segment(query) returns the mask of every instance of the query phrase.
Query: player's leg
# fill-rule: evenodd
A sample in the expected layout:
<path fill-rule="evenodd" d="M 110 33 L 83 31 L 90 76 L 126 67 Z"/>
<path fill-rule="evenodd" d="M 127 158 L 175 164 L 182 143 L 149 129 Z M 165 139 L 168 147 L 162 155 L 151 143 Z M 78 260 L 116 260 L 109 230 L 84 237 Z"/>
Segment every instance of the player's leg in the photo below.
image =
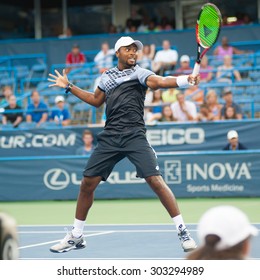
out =
<path fill-rule="evenodd" d="M 101 182 L 102 178 L 101 176 L 97 176 L 91 177 L 88 176 L 83 178 L 81 182 L 80 189 L 77 201 L 77 204 L 75 218 L 82 221 L 85 221 L 87 216 L 88 212 L 92 205 L 94 200 L 94 192 L 99 183 Z"/>
<path fill-rule="evenodd" d="M 146 180 L 146 181 L 152 189 L 157 195 L 163 205 L 169 214 L 172 218 L 181 214 L 175 197 L 173 193 L 169 187 L 167 185 L 161 176 L 160 175 L 158 176 L 150 176 L 144 179 Z"/>
<path fill-rule="evenodd" d="M 148 142 L 146 138 L 144 133 L 141 132 L 136 134 L 132 141 L 129 143 L 128 148 L 127 157 L 136 167 L 138 177 L 145 178 L 149 185 L 157 195 L 172 219 L 175 224 L 184 251 L 189 251 L 196 248 L 196 244 L 192 238 L 187 230 L 185 225 L 176 200 L 174 195 L 161 176 L 157 160 L 157 157 L 155 152 Z"/>
<path fill-rule="evenodd" d="M 102 178 L 101 176 L 95 176 L 91 177 L 83 177 L 81 184 L 79 193 L 77 201 L 76 212 L 73 227 L 71 231 L 67 233 L 64 239 L 50 248 L 50 252 L 59 253 L 66 252 L 72 250 L 78 249 L 82 249 L 86 247 L 86 242 L 84 238 L 83 233 L 85 222 L 88 212 L 92 205 L 94 200 L 94 192 L 96 188 L 100 182 Z"/>
<path fill-rule="evenodd" d="M 105 149 L 100 144 L 94 151 L 89 159 L 86 167 L 83 173 L 84 176 L 82 180 L 78 197 L 75 217 L 73 227 L 71 231 L 72 232 L 68 232 L 64 239 L 50 248 L 50 251 L 58 253 L 65 252 L 75 249 L 80 249 L 85 247 L 86 243 L 83 233 L 85 222 L 88 212 L 92 205 L 94 200 L 94 192 L 101 180 L 106 180 L 110 174 L 115 164 L 125 156 L 116 150 L 111 149 Z"/>
<path fill-rule="evenodd" d="M 155 175 L 157 176 L 150 176 L 146 178 L 145 178 L 147 182 L 154 192 L 156 193 L 160 200 L 163 205 L 175 223 L 179 238 L 181 242 L 183 250 L 186 252 L 190 251 L 196 248 L 197 247 L 195 242 L 191 237 L 188 231 L 184 222 L 181 214 L 175 197 L 173 193 L 169 187 L 167 185 L 161 176 Z"/>

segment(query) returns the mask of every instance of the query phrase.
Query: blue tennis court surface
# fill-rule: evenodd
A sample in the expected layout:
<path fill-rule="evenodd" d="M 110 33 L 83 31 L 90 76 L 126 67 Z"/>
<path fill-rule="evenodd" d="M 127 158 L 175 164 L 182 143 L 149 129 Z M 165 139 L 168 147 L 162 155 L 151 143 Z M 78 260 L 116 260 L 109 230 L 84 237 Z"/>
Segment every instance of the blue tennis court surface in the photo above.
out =
<path fill-rule="evenodd" d="M 20 259 L 181 259 L 185 258 L 185 254 L 182 249 L 174 225 L 169 224 L 161 225 L 86 225 L 84 234 L 86 235 L 87 247 L 79 250 L 75 250 L 65 253 L 53 253 L 49 251 L 49 247 L 56 243 L 65 236 L 66 232 L 64 229 L 67 226 L 19 226 L 18 228 L 20 247 Z M 260 259 L 260 234 L 253 239 L 250 257 L 253 259 Z M 193 237 L 197 241 L 196 224 L 187 225 Z M 256 225 L 260 232 L 260 224 L 256 224 Z"/>

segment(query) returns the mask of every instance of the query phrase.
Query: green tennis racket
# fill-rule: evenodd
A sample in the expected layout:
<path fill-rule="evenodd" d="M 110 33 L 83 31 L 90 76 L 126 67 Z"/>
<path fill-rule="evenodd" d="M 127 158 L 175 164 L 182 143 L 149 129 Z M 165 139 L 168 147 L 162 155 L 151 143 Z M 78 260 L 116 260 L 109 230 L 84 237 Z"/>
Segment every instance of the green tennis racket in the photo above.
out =
<path fill-rule="evenodd" d="M 199 13 L 196 26 L 197 53 L 197 57 L 196 62 L 194 66 L 193 73 L 194 76 L 198 74 L 200 69 L 200 63 L 202 58 L 209 49 L 214 45 L 218 38 L 220 31 L 222 23 L 222 19 L 221 14 L 218 8 L 214 4 L 210 3 L 205 3 L 207 4 L 203 5 Z M 204 48 L 203 52 L 201 54 L 201 48 Z"/>

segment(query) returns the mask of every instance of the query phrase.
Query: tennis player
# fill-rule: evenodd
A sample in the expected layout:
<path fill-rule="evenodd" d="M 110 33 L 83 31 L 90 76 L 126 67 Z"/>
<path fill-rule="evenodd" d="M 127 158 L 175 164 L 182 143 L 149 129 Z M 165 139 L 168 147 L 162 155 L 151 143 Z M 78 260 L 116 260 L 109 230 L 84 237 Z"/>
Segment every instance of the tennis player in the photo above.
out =
<path fill-rule="evenodd" d="M 68 232 L 64 239 L 50 248 L 51 251 L 60 253 L 69 251 L 73 249 L 80 249 L 86 246 L 83 233 L 84 226 L 87 215 L 93 203 L 94 197 L 94 191 L 101 181 L 106 181 L 113 169 L 116 163 L 126 157 L 135 165 L 138 177 L 144 178 L 151 188 L 157 195 L 169 214 L 175 224 L 182 247 L 185 252 L 191 251 L 196 248 L 196 244 L 185 225 L 179 209 L 174 195 L 171 190 L 164 181 L 161 175 L 155 152 L 146 139 L 146 130 L 143 116 L 144 112 L 144 103 L 146 91 L 148 87 L 154 90 L 161 88 L 181 87 L 199 83 L 199 76 L 185 75 L 176 77 L 170 76 L 164 77 L 156 75 L 152 71 L 139 67 L 136 63 L 138 51 L 143 49 L 143 43 L 130 37 L 122 37 L 115 43 L 115 52 L 118 59 L 117 66 L 106 71 L 102 74 L 100 83 L 94 93 L 85 91 L 70 83 L 63 69 L 63 76 L 55 69 L 56 75 L 49 74 L 50 78 L 48 80 L 53 83 L 49 86 L 56 86 L 64 88 L 85 102 L 96 107 L 101 106 L 105 101 L 106 105 L 106 115 L 107 119 L 105 125 L 104 130 L 97 135 L 98 144 L 89 159 L 84 171 L 78 198 L 74 223 L 71 232 Z"/>

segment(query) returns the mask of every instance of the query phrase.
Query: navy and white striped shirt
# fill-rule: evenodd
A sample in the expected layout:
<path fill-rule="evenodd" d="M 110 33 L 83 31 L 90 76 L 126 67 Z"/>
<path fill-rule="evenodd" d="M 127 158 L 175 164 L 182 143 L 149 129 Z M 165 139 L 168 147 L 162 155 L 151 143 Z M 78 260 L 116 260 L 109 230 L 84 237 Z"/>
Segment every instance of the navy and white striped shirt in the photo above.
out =
<path fill-rule="evenodd" d="M 121 130 L 127 127 L 145 127 L 143 116 L 144 112 L 144 101 L 147 88 L 146 81 L 149 76 L 155 74 L 151 71 L 140 67 L 137 65 L 129 69 L 125 69 L 121 71 L 116 67 L 106 71 L 102 74 L 100 82 L 98 86 L 106 95 L 106 119 L 105 129 Z"/>

